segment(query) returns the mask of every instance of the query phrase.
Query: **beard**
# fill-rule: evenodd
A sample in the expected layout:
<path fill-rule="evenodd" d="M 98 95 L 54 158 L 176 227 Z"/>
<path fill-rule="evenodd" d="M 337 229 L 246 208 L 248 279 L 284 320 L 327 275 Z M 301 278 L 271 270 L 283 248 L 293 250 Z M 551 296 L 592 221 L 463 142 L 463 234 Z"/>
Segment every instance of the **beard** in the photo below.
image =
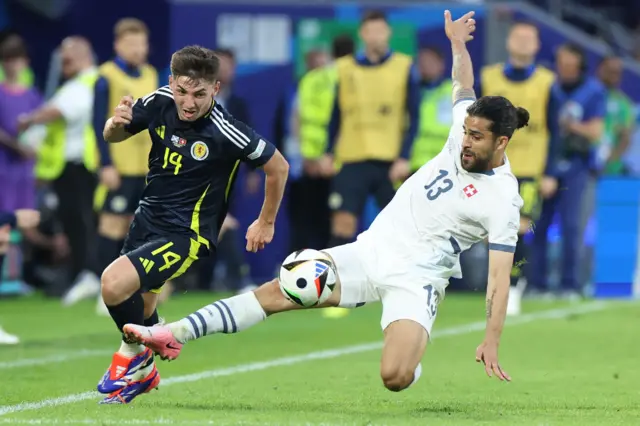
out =
<path fill-rule="evenodd" d="M 461 164 L 464 170 L 471 173 L 482 173 L 487 172 L 490 168 L 490 158 L 485 158 L 479 157 L 474 153 L 470 151 L 463 151 L 460 155 L 461 160 Z"/>

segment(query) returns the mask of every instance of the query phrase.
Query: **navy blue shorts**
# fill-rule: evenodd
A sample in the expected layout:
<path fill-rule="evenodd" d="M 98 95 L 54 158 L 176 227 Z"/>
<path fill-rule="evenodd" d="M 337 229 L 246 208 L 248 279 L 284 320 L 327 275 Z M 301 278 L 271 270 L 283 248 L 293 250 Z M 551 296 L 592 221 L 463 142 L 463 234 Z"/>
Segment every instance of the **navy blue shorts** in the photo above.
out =
<path fill-rule="evenodd" d="M 393 184 L 389 178 L 389 171 L 392 163 L 380 161 L 366 161 L 362 162 L 344 164 L 332 181 L 332 192 L 329 197 L 329 207 L 334 211 L 346 211 L 358 217 L 362 214 L 369 196 L 373 196 L 380 209 L 384 208 L 392 199 L 395 194 L 395 190 Z"/>
<path fill-rule="evenodd" d="M 124 243 L 121 255 L 126 255 L 133 264 L 139 275 L 142 292 L 149 292 L 159 293 L 165 282 L 176 278 L 184 274 L 198 259 L 209 256 L 209 249 L 202 243 L 187 235 L 175 234 L 162 234 L 154 232 L 143 226 L 141 222 L 134 219 Z"/>

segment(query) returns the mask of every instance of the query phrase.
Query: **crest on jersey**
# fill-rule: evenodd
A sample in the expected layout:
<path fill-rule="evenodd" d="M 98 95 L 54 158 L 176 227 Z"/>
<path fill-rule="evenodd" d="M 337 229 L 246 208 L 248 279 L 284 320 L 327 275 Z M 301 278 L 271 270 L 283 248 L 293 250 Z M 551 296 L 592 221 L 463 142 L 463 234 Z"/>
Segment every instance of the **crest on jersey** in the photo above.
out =
<path fill-rule="evenodd" d="M 463 190 L 464 194 L 469 198 L 473 196 L 478 193 L 477 189 L 475 188 L 473 184 L 471 184 L 463 188 Z"/>
<path fill-rule="evenodd" d="M 178 137 L 179 136 L 173 135 L 171 137 L 171 141 L 173 144 L 175 146 L 179 148 L 184 147 L 187 143 L 186 139 Z"/>
<path fill-rule="evenodd" d="M 191 154 L 194 159 L 200 161 L 204 160 L 208 157 L 209 153 L 209 149 L 207 145 L 203 142 L 199 141 L 195 141 L 191 147 Z"/>

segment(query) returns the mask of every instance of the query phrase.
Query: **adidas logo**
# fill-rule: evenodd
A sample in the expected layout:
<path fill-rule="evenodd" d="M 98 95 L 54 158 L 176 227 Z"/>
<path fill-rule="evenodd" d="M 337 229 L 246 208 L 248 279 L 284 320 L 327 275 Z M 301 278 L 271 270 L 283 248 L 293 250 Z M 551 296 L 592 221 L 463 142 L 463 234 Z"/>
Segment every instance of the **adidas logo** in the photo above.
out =
<path fill-rule="evenodd" d="M 151 260 L 145 259 L 141 257 L 139 259 L 142 264 L 144 268 L 146 273 L 148 274 L 154 266 L 155 262 Z"/>

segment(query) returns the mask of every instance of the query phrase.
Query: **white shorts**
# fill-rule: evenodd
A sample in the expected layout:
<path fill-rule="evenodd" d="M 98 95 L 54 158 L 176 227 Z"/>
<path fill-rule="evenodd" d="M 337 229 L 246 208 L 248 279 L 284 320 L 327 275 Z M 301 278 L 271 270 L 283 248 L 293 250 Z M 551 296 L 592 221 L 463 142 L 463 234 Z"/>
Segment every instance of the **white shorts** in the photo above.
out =
<path fill-rule="evenodd" d="M 382 268 L 373 250 L 368 249 L 366 244 L 360 241 L 324 250 L 333 260 L 336 268 L 341 290 L 340 307 L 353 308 L 362 306 L 368 303 L 380 301 L 383 307 L 381 326 L 384 331 L 392 323 L 399 320 L 405 319 L 414 321 L 422 325 L 430 336 L 432 327 L 436 317 L 438 305 L 442 298 L 442 291 L 440 286 L 435 286 L 423 277 L 407 268 L 401 267 L 397 270 L 393 270 L 392 265 L 386 265 Z M 381 270 L 389 271 L 385 273 L 376 272 Z"/>

